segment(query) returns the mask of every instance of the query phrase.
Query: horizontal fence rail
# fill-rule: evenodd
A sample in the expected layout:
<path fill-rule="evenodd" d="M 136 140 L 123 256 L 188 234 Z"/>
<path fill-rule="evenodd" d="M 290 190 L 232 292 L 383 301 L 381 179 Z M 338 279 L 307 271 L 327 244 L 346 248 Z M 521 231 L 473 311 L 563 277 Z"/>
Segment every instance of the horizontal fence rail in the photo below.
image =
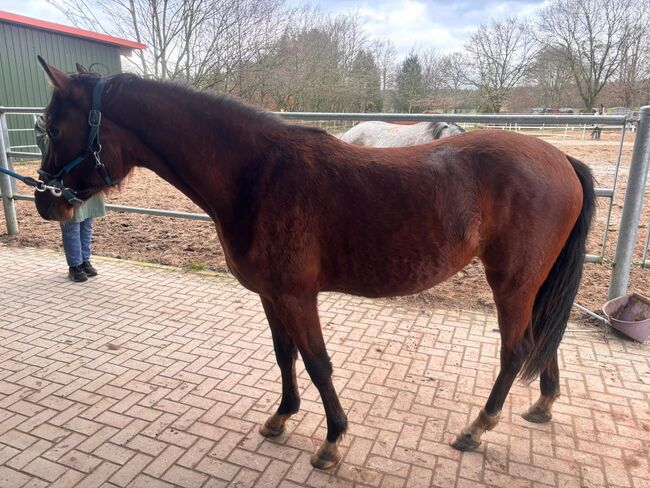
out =
<path fill-rule="evenodd" d="M 46 107 L 12 107 L 0 106 L 0 114 L 22 114 L 37 115 L 43 113 Z"/>
<path fill-rule="evenodd" d="M 105 204 L 106 211 L 107 210 L 123 213 L 145 214 L 148 215 L 163 217 L 179 218 L 192 220 L 205 221 L 213 221 L 209 215 L 202 213 L 175 211 L 150 208 L 129 206 L 113 204 Z M 26 195 L 14 194 L 13 198 L 16 200 L 29 201 L 34 201 L 34 195 Z"/>
<path fill-rule="evenodd" d="M 317 121 L 329 120 L 362 121 L 380 121 L 447 122 L 502 123 L 537 124 L 548 124 L 557 125 L 576 124 L 580 125 L 589 124 L 620 126 L 624 125 L 629 119 L 625 116 L 563 115 L 500 114 L 402 114 L 380 113 L 324 113 L 302 112 L 273 112 L 281 117 L 292 120 Z"/>
<path fill-rule="evenodd" d="M 526 114 L 429 114 L 363 113 L 294 112 L 271 112 L 281 117 L 291 120 L 318 121 L 330 120 L 341 121 L 407 121 L 422 122 L 429 121 L 492 123 L 550 124 L 554 125 L 577 124 L 622 125 L 631 120 L 630 116 L 622 115 L 548 115 Z M 0 106 L 0 114 L 40 114 L 45 108 L 23 107 L 8 107 Z"/>

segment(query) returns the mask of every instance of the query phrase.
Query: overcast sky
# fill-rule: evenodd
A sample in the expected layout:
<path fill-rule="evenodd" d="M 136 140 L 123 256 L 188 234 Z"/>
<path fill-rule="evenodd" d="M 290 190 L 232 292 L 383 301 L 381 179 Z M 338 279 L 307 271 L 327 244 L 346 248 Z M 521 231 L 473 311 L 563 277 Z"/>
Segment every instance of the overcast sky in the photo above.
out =
<path fill-rule="evenodd" d="M 443 52 L 449 52 L 462 48 L 468 36 L 477 26 L 491 18 L 502 19 L 510 15 L 516 15 L 523 18 L 531 16 L 544 5 L 544 0 L 517 0 L 509 1 L 487 0 L 380 0 L 313 0 L 312 3 L 318 4 L 326 11 L 337 13 L 356 11 L 365 22 L 366 32 L 372 37 L 391 39 L 400 54 L 406 54 L 414 44 L 423 48 L 433 47 Z"/>
<path fill-rule="evenodd" d="M 433 47 L 445 53 L 461 48 L 471 31 L 491 17 L 501 19 L 511 15 L 528 18 L 544 5 L 544 0 L 514 0 L 508 1 L 490 0 L 312 0 L 308 3 L 319 5 L 323 11 L 334 13 L 357 12 L 365 24 L 366 31 L 371 38 L 392 39 L 400 55 L 406 55 L 413 45 L 423 48 Z M 67 24 L 65 17 L 45 0 L 0 0 L 0 9 L 41 19 Z M 292 3 L 305 3 L 300 0 L 288 0 Z"/>

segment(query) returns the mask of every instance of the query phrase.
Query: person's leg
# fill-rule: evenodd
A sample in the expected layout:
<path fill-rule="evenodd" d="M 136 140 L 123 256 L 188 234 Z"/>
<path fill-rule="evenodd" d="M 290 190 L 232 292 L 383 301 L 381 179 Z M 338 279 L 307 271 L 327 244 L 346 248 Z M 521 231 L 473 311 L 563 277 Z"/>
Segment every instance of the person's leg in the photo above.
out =
<path fill-rule="evenodd" d="M 84 262 L 89 262 L 91 255 L 91 245 L 93 226 L 93 220 L 94 219 L 90 218 L 85 220 L 80 223 L 80 237 L 82 260 Z"/>
<path fill-rule="evenodd" d="M 83 261 L 80 237 L 80 224 L 72 221 L 60 223 L 63 245 L 67 263 L 69 267 L 69 277 L 74 281 L 85 281 L 87 277 L 81 266 Z"/>
<path fill-rule="evenodd" d="M 80 239 L 83 268 L 87 275 L 87 276 L 92 277 L 97 275 L 97 272 L 90 262 L 91 256 L 91 247 L 93 227 L 93 219 L 89 218 L 80 223 Z"/>
<path fill-rule="evenodd" d="M 69 267 L 74 267 L 82 264 L 83 261 L 82 256 L 80 240 L 80 224 L 72 221 L 60 223 L 62 235 L 63 246 L 67 263 Z"/>

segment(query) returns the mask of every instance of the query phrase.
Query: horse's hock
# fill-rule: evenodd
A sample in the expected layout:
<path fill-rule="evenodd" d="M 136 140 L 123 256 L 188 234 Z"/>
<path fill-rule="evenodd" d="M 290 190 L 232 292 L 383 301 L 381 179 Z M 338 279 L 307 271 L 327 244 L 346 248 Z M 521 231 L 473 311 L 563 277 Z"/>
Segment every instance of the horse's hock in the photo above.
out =
<path fill-rule="evenodd" d="M 286 423 L 286 433 L 271 441 L 259 435 L 258 428 L 275 409 L 280 392 L 280 378 L 265 317 L 258 298 L 231 280 L 105 259 L 98 261 L 101 276 L 82 285 L 65 280 L 64 261 L 50 252 L 0 247 L 0 285 L 4 311 L 0 320 L 2 371 L 0 382 L 0 486 L 99 486 L 105 483 L 120 486 L 320 486 L 324 484 L 375 486 L 649 486 L 650 415 L 647 380 L 650 369 L 650 350 L 630 341 L 605 341 L 596 335 L 567 334 L 560 348 L 561 396 L 556 403 L 551 424 L 533 425 L 519 417 L 536 396 L 536 388 L 515 383 L 500 420 L 476 453 L 460 453 L 447 444 L 475 416 L 498 370 L 498 337 L 495 319 L 481 314 L 444 311 L 427 313 L 399 308 L 385 302 L 324 293 L 320 305 L 324 332 L 334 367 L 335 384 L 351 425 L 341 444 L 342 463 L 328 474 L 310 467 L 309 458 L 327 432 L 319 396 L 299 360 L 297 364 L 302 410 Z"/>

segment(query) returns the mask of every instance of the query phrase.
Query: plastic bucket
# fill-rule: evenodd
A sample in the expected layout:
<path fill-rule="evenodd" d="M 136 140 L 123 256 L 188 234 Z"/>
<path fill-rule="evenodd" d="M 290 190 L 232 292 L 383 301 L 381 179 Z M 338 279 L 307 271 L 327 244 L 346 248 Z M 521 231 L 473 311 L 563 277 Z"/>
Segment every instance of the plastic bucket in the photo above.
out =
<path fill-rule="evenodd" d="M 650 336 L 650 299 L 642 296 L 636 293 L 631 293 L 606 302 L 603 306 L 603 311 L 606 315 L 611 323 L 612 327 L 629 337 L 640 342 L 645 342 Z"/>

